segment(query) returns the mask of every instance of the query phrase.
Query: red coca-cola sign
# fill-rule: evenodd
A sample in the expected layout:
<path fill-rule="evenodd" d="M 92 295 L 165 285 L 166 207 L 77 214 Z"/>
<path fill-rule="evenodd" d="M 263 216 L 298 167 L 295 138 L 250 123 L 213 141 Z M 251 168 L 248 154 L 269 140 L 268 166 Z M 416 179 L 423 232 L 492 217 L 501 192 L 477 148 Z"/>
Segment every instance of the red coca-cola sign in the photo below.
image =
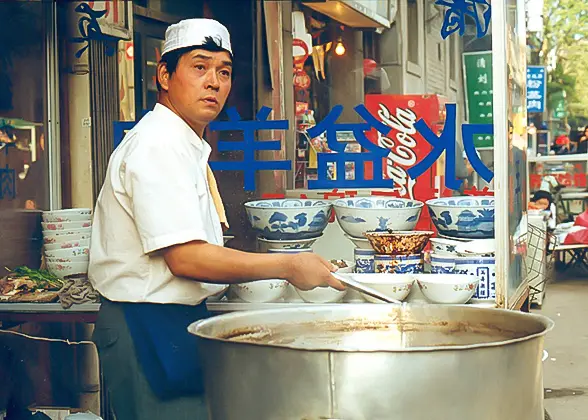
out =
<path fill-rule="evenodd" d="M 407 171 L 430 153 L 432 147 L 419 133 L 415 127 L 416 122 L 421 119 L 435 132 L 443 127 L 442 100 L 438 95 L 366 95 L 365 104 L 367 108 L 377 119 L 391 129 L 386 135 L 374 130 L 368 133 L 368 138 L 374 143 L 390 151 L 384 159 L 382 168 L 384 178 L 394 180 L 394 191 L 398 197 L 415 199 L 423 202 L 436 196 L 442 184 L 442 177 L 436 177 L 437 173 L 436 164 L 416 179 L 411 179 Z M 425 210 L 421 218 L 428 219 L 428 215 Z"/>

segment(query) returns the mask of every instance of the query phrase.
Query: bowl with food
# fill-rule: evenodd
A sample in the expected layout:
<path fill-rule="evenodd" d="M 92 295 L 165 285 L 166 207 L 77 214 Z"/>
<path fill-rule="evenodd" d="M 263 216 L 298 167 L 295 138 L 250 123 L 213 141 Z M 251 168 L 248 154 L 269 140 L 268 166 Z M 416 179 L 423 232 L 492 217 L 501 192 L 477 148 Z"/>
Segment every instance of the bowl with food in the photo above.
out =
<path fill-rule="evenodd" d="M 479 196 L 475 197 L 465 196 L 460 197 L 452 197 L 433 199 L 426 202 L 433 222 L 439 233 L 453 238 L 478 239 L 494 238 L 494 230 L 495 200 L 493 196 Z"/>
<path fill-rule="evenodd" d="M 235 284 L 230 286 L 233 291 L 241 300 L 252 303 L 263 303 L 274 302 L 284 297 L 288 287 L 288 281 L 279 279 L 272 279 L 268 280 L 259 280 L 245 283 Z"/>
<path fill-rule="evenodd" d="M 332 204 L 327 200 L 295 199 L 270 199 L 246 202 L 244 206 L 251 226 L 263 238 L 273 240 L 294 240 L 316 238 L 320 236 L 326 227 L 330 218 L 332 210 Z"/>
<path fill-rule="evenodd" d="M 375 197 L 361 197 L 338 199 L 334 201 L 333 206 L 338 222 L 345 233 L 352 237 L 357 238 L 363 237 L 363 233 L 367 231 L 386 231 L 389 229 L 401 231 L 408 231 L 414 229 L 419 219 L 424 204 L 416 200 L 397 198 L 387 198 Z"/>
<path fill-rule="evenodd" d="M 420 289 L 426 298 L 432 303 L 445 304 L 465 304 L 472 298 L 476 291 L 480 280 L 480 278 L 466 274 L 416 274 L 416 280 Z"/>
<path fill-rule="evenodd" d="M 413 274 L 395 274 L 373 273 L 358 273 L 352 275 L 353 280 L 366 285 L 390 297 L 401 301 L 407 298 L 411 291 L 415 278 Z M 362 293 L 365 300 L 372 303 L 383 303 L 382 301 Z"/>
<path fill-rule="evenodd" d="M 395 231 L 389 230 L 384 232 L 378 231 L 373 231 L 365 232 L 364 234 L 377 254 L 386 255 L 412 255 L 421 253 L 423 251 L 434 232 L 430 231 Z"/>

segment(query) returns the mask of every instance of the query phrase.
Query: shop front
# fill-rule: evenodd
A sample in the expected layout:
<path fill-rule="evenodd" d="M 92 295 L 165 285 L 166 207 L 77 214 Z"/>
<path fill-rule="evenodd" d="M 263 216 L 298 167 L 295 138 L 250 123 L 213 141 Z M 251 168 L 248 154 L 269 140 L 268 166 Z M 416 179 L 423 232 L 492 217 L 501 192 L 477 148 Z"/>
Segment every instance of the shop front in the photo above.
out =
<path fill-rule="evenodd" d="M 131 2 L 0 3 L 0 14 L 13 29 L 1 43 L 10 46 L 0 64 L 0 182 L 0 215 L 9 227 L 0 234 L 0 260 L 12 273 L 0 281 L 0 375 L 12 379 L 0 388 L 0 420 L 7 409 L 62 410 L 61 415 L 87 410 L 111 420 L 95 347 L 89 339 L 101 301 L 86 279 L 93 206 L 105 176 L 107 160 L 124 135 L 158 101 L 155 77 L 167 26 L 184 18 L 209 17 L 224 23 L 231 33 L 234 55 L 233 93 L 218 120 L 225 123 L 204 133 L 213 150 L 210 159 L 231 226 L 225 237 L 225 247 L 272 254 L 313 252 L 336 265 L 348 289 L 319 288 L 303 292 L 280 278 L 236 285 L 206 301 L 209 311 L 222 316 L 189 328 L 206 340 L 204 358 L 215 370 L 207 369 L 209 407 L 214 419 L 381 418 L 383 412 L 402 412 L 409 419 L 433 415 L 424 406 L 413 412 L 419 381 L 431 395 L 440 395 L 449 373 L 460 400 L 437 398 L 443 409 L 485 419 L 507 412 L 510 418 L 535 420 L 543 412 L 540 358 L 543 334 L 551 328 L 550 320 L 527 318 L 529 295 L 527 255 L 538 244 L 529 243 L 527 173 L 524 1 L 492 2 L 492 27 L 489 31 L 489 4 L 480 5 L 479 19 L 468 18 L 464 37 L 447 25 L 452 5 L 432 6 L 421 0 L 377 1 L 243 1 L 239 10 L 217 1 L 140 1 Z M 497 377 L 490 392 L 492 407 L 482 416 L 471 384 L 480 374 Z M 216 342 L 227 331 L 277 331 L 277 337 L 232 336 Z M 403 368 L 411 385 L 401 389 L 388 379 Z M 261 127 L 253 137 L 235 122 L 234 106 L 242 122 Z M 395 394 L 392 400 L 374 392 L 374 384 Z M 18 290 L 14 282 L 22 278 L 35 284 Z M 379 305 L 378 293 L 398 306 Z M 416 325 L 425 325 L 423 332 L 404 333 Z M 432 315 L 448 328 L 429 325 Z M 351 404 L 356 390 L 366 401 Z M 241 383 L 234 374 L 239 369 L 248 383 Z M 320 329 L 331 322 L 341 330 Z M 452 327 L 472 325 L 457 334 Z M 22 362 L 11 366 L 17 352 Z M 98 39 L 80 39 L 100 32 Z M 488 330 L 494 321 L 501 331 Z M 422 351 L 432 346 L 444 351 Z"/>

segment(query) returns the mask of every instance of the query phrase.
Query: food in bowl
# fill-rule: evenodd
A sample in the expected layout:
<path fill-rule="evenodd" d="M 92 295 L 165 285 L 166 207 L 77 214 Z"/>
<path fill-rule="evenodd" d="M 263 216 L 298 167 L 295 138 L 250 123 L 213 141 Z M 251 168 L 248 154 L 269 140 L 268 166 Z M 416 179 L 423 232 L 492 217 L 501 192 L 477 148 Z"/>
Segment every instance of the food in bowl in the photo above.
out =
<path fill-rule="evenodd" d="M 311 290 L 305 291 L 298 289 L 296 290 L 300 296 L 305 302 L 312 303 L 333 303 L 340 302 L 344 298 L 348 291 L 348 289 L 341 291 L 331 287 L 317 287 Z"/>
<path fill-rule="evenodd" d="M 355 264 L 349 261 L 341 260 L 337 259 L 333 259 L 329 261 L 338 268 L 336 273 L 350 273 L 354 271 L 355 265 Z"/>
<path fill-rule="evenodd" d="M 359 273 L 352 275 L 353 280 L 366 285 L 390 297 L 401 301 L 407 298 L 411 291 L 415 278 L 413 274 L 395 274 L 373 273 Z M 382 301 L 362 293 L 362 295 L 368 302 L 375 303 L 383 303 Z"/>
<path fill-rule="evenodd" d="M 231 287 L 237 296 L 244 301 L 252 303 L 264 303 L 276 301 L 284 297 L 289 284 L 286 280 L 276 279 L 269 280 L 261 280 L 245 283 L 231 285 Z"/>
<path fill-rule="evenodd" d="M 495 199 L 491 196 L 482 196 L 474 197 L 465 196 L 461 197 L 453 197 L 433 199 L 426 202 L 433 222 L 440 234 L 451 237 L 456 237 L 470 239 L 477 239 L 494 238 L 494 229 Z"/>
<path fill-rule="evenodd" d="M 277 240 L 291 240 L 315 238 L 319 237 L 327 226 L 332 210 L 332 204 L 326 200 L 296 199 L 272 199 L 247 202 L 244 206 L 250 223 L 253 229 L 259 232 L 260 236 L 266 239 Z"/>
<path fill-rule="evenodd" d="M 424 204 L 420 201 L 407 199 L 397 198 L 367 197 L 355 197 L 335 200 L 333 205 L 338 222 L 345 233 L 352 237 L 358 238 L 363 237 L 363 233 L 369 231 L 386 231 L 389 229 L 401 231 L 406 231 L 414 229 L 419 219 Z"/>
<path fill-rule="evenodd" d="M 465 274 L 417 274 L 416 279 L 420 289 L 426 298 L 432 303 L 447 304 L 465 304 L 472 298 L 476 291 L 481 278 Z"/>
<path fill-rule="evenodd" d="M 398 231 L 396 232 L 389 230 L 385 232 L 373 231 L 364 233 L 365 237 L 369 240 L 376 253 L 384 255 L 412 255 L 421 253 L 427 244 L 429 239 L 435 233 L 431 231 L 412 231 L 406 232 Z"/>

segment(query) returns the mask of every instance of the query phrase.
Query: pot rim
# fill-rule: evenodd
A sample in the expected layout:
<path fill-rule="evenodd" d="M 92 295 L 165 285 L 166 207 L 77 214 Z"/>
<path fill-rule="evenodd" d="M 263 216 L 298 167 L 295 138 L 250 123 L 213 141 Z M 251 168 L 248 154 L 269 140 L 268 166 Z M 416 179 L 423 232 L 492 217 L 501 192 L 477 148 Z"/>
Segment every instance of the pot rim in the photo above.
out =
<path fill-rule="evenodd" d="M 402 349 L 380 349 L 376 348 L 368 350 L 331 348 L 327 346 L 314 349 L 282 344 L 259 343 L 239 341 L 202 334 L 197 331 L 207 326 L 227 319 L 259 316 L 263 315 L 266 319 L 273 319 L 272 315 L 281 314 L 285 312 L 295 313 L 318 311 L 333 311 L 332 304 L 314 304 L 312 308 L 296 308 L 261 310 L 232 312 L 197 321 L 188 326 L 188 331 L 203 340 L 238 345 L 266 347 L 278 349 L 311 352 L 356 353 L 421 353 L 443 351 L 472 350 L 505 346 L 532 340 L 544 336 L 554 328 L 555 322 L 546 316 L 532 313 L 527 313 L 499 308 L 486 308 L 474 307 L 468 304 L 456 305 L 403 303 L 401 306 L 402 310 L 411 307 L 423 307 L 436 308 L 449 307 L 460 308 L 466 311 L 509 314 L 516 317 L 533 319 L 544 326 L 542 331 L 517 338 L 486 343 L 450 346 L 420 347 L 413 347 Z M 396 307 L 396 304 L 359 304 L 347 303 L 343 309 L 360 309 L 369 313 L 381 311 L 386 312 L 384 308 Z"/>

